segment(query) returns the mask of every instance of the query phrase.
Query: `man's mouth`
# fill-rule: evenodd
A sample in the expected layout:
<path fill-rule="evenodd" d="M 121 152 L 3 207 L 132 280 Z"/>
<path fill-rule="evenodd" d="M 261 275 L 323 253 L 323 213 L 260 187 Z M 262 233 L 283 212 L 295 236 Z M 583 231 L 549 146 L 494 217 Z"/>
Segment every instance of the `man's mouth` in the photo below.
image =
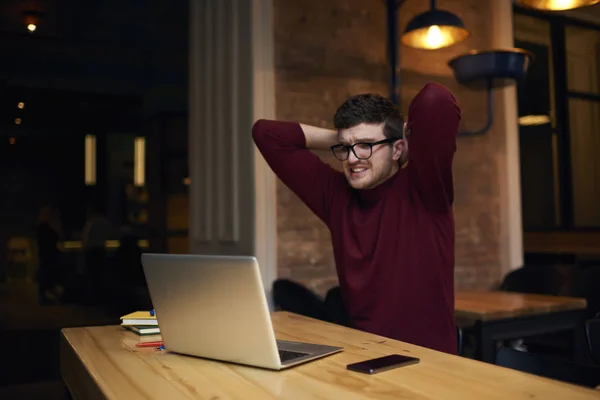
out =
<path fill-rule="evenodd" d="M 350 168 L 350 175 L 353 177 L 357 177 L 364 173 L 366 170 L 367 172 L 367 168 L 363 167 L 352 167 L 354 168 Z"/>

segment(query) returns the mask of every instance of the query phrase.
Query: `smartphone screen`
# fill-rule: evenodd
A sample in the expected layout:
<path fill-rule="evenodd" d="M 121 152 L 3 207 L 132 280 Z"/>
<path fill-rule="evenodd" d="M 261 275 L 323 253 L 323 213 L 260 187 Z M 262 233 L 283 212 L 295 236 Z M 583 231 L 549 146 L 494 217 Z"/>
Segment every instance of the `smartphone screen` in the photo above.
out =
<path fill-rule="evenodd" d="M 405 356 L 397 354 L 393 354 L 356 363 L 347 365 L 347 369 L 358 372 L 372 374 L 408 365 L 419 363 L 420 360 L 417 358 Z"/>

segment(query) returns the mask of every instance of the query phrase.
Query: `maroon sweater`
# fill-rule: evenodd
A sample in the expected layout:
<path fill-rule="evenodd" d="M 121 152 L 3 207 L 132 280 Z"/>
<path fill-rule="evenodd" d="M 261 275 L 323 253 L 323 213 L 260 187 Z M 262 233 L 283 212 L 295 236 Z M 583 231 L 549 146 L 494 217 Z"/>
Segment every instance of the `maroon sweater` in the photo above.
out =
<path fill-rule="evenodd" d="M 433 83 L 425 86 L 410 104 L 407 124 L 411 132 L 409 138 L 409 164 L 392 177 L 373 189 L 357 190 L 351 188 L 343 174 L 330 167 L 307 149 L 304 135 L 299 123 L 258 120 L 253 127 L 254 141 L 273 171 L 329 228 L 342 295 L 352 322 L 357 329 L 453 354 L 457 351 L 454 317 L 454 246 L 453 189 L 452 166 L 461 111 L 453 95 L 443 86 Z"/>

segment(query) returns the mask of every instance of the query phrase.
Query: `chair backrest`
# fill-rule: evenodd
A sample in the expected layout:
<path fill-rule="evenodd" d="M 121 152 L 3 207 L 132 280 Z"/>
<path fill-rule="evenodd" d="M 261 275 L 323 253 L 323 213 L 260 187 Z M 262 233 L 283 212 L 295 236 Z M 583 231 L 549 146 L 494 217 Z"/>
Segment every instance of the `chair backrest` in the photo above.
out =
<path fill-rule="evenodd" d="M 544 377 L 570 383 L 584 386 L 594 388 L 600 384 L 600 367 L 578 364 L 568 360 L 553 356 L 535 354 L 511 349 L 513 348 L 501 347 L 497 353 L 496 364 L 501 366 Z"/>
<path fill-rule="evenodd" d="M 510 272 L 505 277 L 499 289 L 503 291 L 539 294 L 558 295 L 562 287 L 562 281 L 559 273 L 555 266 L 547 265 L 532 265 L 530 266 L 525 266 Z"/>
<path fill-rule="evenodd" d="M 276 308 L 321 320 L 327 320 L 324 301 L 309 289 L 301 284 L 287 279 L 279 279 L 274 282 L 272 287 L 274 304 Z"/>
<path fill-rule="evenodd" d="M 593 360 L 596 364 L 600 365 L 600 313 L 597 318 L 586 321 L 586 333 L 588 344 L 589 350 Z"/>

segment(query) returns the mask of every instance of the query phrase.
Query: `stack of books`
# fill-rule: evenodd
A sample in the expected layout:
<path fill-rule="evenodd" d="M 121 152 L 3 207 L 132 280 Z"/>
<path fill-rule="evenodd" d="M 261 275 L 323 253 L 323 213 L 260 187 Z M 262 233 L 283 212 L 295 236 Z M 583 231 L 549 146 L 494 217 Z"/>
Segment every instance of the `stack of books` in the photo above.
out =
<path fill-rule="evenodd" d="M 121 325 L 125 328 L 141 336 L 144 335 L 155 335 L 160 333 L 160 331 L 156 317 L 156 316 L 147 311 L 136 311 L 129 314 L 125 315 L 121 317 Z"/>

